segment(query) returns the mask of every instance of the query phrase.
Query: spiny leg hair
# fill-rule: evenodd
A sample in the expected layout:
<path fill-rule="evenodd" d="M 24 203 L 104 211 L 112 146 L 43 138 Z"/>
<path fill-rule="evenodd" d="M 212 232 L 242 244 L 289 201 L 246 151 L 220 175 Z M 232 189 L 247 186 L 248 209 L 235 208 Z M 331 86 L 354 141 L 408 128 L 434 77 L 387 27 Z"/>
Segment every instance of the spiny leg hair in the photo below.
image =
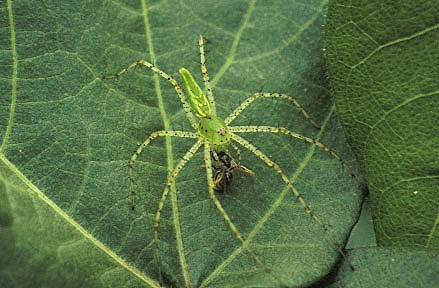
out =
<path fill-rule="evenodd" d="M 198 42 L 200 57 L 201 70 L 204 86 L 205 84 L 205 91 L 210 104 L 213 115 L 216 115 L 216 107 L 211 87 L 206 65 L 206 61 L 204 49 L 204 39 L 202 35 L 199 35 Z"/>
<path fill-rule="evenodd" d="M 352 170 L 340 156 L 333 150 L 324 144 L 308 137 L 299 134 L 291 131 L 285 128 L 280 127 L 264 126 L 234 126 L 229 129 L 235 133 L 244 133 L 261 132 L 276 133 L 280 133 L 285 134 L 312 144 L 322 149 L 333 157 L 338 160 L 345 170 L 349 173 L 352 178 L 356 179 L 356 175 L 354 174 Z"/>
<path fill-rule="evenodd" d="M 193 128 L 197 129 L 196 128 L 198 122 L 192 112 L 190 105 L 186 96 L 174 77 L 168 74 L 161 70 L 153 64 L 145 60 L 139 60 L 127 66 L 127 67 L 117 73 L 113 75 L 103 77 L 104 80 L 109 79 L 117 78 L 131 69 L 137 66 L 146 67 L 150 69 L 155 73 L 156 73 L 169 82 L 174 88 L 178 95 L 183 106 L 184 111 Z"/>
<path fill-rule="evenodd" d="M 241 112 L 257 99 L 264 98 L 274 98 L 285 99 L 292 102 L 299 110 L 303 115 L 315 128 L 320 129 L 320 126 L 315 122 L 298 102 L 291 96 L 285 95 L 286 94 L 274 93 L 255 93 L 255 94 L 249 97 L 240 104 L 225 120 L 225 122 L 227 125 L 231 123 L 237 116 L 241 114 Z"/>
<path fill-rule="evenodd" d="M 336 247 L 337 251 L 341 254 L 348 264 L 352 270 L 354 270 L 352 265 L 346 255 L 343 251 L 341 247 L 329 229 L 311 209 L 302 196 L 292 184 L 282 170 L 278 164 L 273 161 L 261 151 L 249 142 L 243 138 L 235 134 L 232 134 L 232 139 L 240 144 L 255 154 L 259 158 L 268 166 L 274 169 L 280 176 L 284 182 L 291 190 L 296 198 L 304 209 L 306 213 L 310 215 L 323 229 L 329 237 L 331 241 Z"/>
<path fill-rule="evenodd" d="M 130 184 L 131 200 L 132 200 L 131 204 L 131 208 L 134 209 L 135 207 L 134 199 L 135 193 L 134 188 L 133 165 L 138 156 L 142 153 L 143 149 L 148 145 L 155 139 L 158 137 L 167 136 L 183 138 L 193 138 L 197 139 L 197 134 L 192 132 L 176 131 L 170 131 L 160 130 L 162 131 L 157 131 L 153 133 L 138 147 L 136 151 L 131 157 L 129 161 L 129 172 Z"/>
<path fill-rule="evenodd" d="M 201 146 L 203 144 L 199 139 L 189 150 L 183 157 L 174 169 L 170 174 L 167 179 L 166 185 L 163 192 L 155 215 L 154 222 L 154 236 L 155 254 L 157 263 L 159 278 L 160 283 L 163 283 L 162 279 L 161 266 L 161 262 L 158 243 L 159 239 L 158 236 L 161 212 L 163 208 L 168 194 L 175 179 L 186 164 L 195 154 Z"/>
<path fill-rule="evenodd" d="M 233 223 L 227 213 L 222 206 L 218 198 L 216 197 L 214 189 L 215 185 L 213 177 L 212 169 L 211 150 L 209 144 L 205 144 L 204 153 L 204 159 L 206 166 L 206 171 L 208 186 L 208 190 L 210 197 L 214 203 L 216 207 L 235 235 L 236 237 L 241 243 L 242 248 L 246 250 L 258 265 L 268 274 L 275 279 L 282 285 L 286 288 L 288 286 L 285 284 L 275 275 L 270 270 L 255 253 L 250 247 L 248 243 Z"/>

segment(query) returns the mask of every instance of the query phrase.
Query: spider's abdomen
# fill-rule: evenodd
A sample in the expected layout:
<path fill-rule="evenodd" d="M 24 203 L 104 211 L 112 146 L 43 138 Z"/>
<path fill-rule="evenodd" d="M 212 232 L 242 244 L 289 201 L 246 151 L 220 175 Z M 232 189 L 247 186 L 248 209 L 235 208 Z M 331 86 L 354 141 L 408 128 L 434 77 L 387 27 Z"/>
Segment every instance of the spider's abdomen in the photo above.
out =
<path fill-rule="evenodd" d="M 206 141 L 206 142 L 210 144 L 216 152 L 225 151 L 228 147 L 231 140 L 231 135 L 229 130 L 224 121 L 220 117 L 215 116 L 208 118 L 201 118 L 199 123 L 198 130 L 199 135 L 203 137 Z"/>
<path fill-rule="evenodd" d="M 178 71 L 182 79 L 184 87 L 188 96 L 189 103 L 196 117 L 200 118 L 209 117 L 211 116 L 211 107 L 208 100 L 206 96 L 202 90 L 194 79 L 190 72 L 186 68 L 182 68 Z"/>

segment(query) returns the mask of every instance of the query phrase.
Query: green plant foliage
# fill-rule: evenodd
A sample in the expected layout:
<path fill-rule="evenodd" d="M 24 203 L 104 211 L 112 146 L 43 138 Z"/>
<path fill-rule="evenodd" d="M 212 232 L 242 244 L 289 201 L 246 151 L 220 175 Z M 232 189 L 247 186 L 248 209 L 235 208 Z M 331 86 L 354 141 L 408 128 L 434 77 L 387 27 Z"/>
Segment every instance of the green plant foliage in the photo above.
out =
<path fill-rule="evenodd" d="M 219 116 L 225 117 L 248 96 L 256 92 L 281 92 L 294 96 L 323 128 L 318 132 L 289 102 L 260 100 L 239 116 L 234 125 L 268 125 L 281 126 L 321 141 L 334 149 L 350 164 L 350 159 L 328 93 L 322 49 L 323 1 L 291 2 L 237 1 L 16 1 L 0 3 L 0 92 L 1 179 L 4 183 L 1 192 L 2 256 L 0 279 L 0 287 L 27 287 L 29 282 L 41 287 L 121 287 L 158 286 L 153 240 L 153 220 L 168 172 L 193 143 L 190 139 L 157 139 L 135 162 L 136 210 L 130 210 L 128 160 L 139 144 L 158 129 L 191 130 L 175 91 L 167 82 L 145 69 L 135 69 L 115 80 L 102 81 L 102 76 L 114 73 L 136 60 L 143 59 L 154 62 L 163 70 L 176 76 L 179 68 L 186 67 L 201 84 L 197 37 L 201 33 L 210 41 L 206 46 L 207 63 Z M 278 286 L 277 282 L 258 267 L 242 248 L 208 197 L 202 154 L 197 154 L 176 179 L 176 189 L 171 192 L 163 210 L 159 234 L 163 274 L 166 286 L 181 287 L 188 286 L 219 287 Z M 218 197 L 236 226 L 250 242 L 251 247 L 276 274 L 291 286 L 310 284 L 326 275 L 335 265 L 338 256 L 335 248 L 322 229 L 307 215 L 275 172 L 250 153 L 242 151 L 242 164 L 254 171 L 255 177 L 237 172 L 229 189 Z M 279 163 L 317 215 L 323 219 L 339 242 L 343 243 L 357 217 L 361 194 L 354 182 L 337 161 L 316 147 L 281 135 L 258 135 L 242 135 Z M 22 265 L 23 257 L 34 260 Z"/>
<path fill-rule="evenodd" d="M 328 66 L 332 89 L 344 129 L 350 143 L 365 172 L 370 190 L 372 203 L 372 212 L 379 245 L 413 246 L 439 249 L 438 217 L 439 205 L 439 177 L 438 173 L 439 161 L 439 121 L 438 81 L 439 53 L 437 47 L 438 32 L 437 3 L 433 1 L 330 1 L 325 30 Z"/>
<path fill-rule="evenodd" d="M 76 223 L 61 211 L 34 186 L 2 155 L 2 160 L 0 166 L 0 228 L 1 253 L 0 272 L 0 287 L 7 287 L 150 287 L 145 279 L 138 277 L 133 277 L 133 273 L 141 274 L 136 269 L 120 265 L 121 259 L 113 259 L 106 247 L 84 231 L 79 230 Z"/>
<path fill-rule="evenodd" d="M 362 288 L 374 287 L 378 288 L 397 287 L 401 288 L 422 287 L 436 287 L 439 279 L 437 273 L 438 270 L 439 254 L 423 249 L 412 249 L 389 247 L 374 247 L 376 248 L 358 249 L 352 252 L 349 256 L 357 265 L 358 269 L 353 272 L 347 267 L 339 273 L 335 282 L 329 287 L 338 288 L 345 288 L 349 287 Z"/>

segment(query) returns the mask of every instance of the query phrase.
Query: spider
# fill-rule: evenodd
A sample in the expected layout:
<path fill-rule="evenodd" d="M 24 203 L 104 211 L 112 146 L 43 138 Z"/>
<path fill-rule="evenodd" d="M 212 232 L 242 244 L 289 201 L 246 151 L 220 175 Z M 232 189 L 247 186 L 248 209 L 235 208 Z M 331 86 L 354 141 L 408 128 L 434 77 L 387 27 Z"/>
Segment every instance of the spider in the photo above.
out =
<path fill-rule="evenodd" d="M 129 172 L 131 199 L 131 209 L 135 208 L 134 200 L 135 196 L 134 187 L 133 164 L 142 152 L 155 138 L 162 137 L 192 138 L 197 141 L 184 155 L 173 170 L 168 176 L 154 219 L 154 234 L 155 254 L 160 284 L 163 282 L 160 264 L 159 239 L 159 227 L 162 210 L 173 182 L 188 162 L 198 151 L 203 145 L 204 155 L 204 164 L 206 173 L 208 193 L 214 204 L 241 245 L 261 268 L 283 286 L 287 286 L 259 257 L 251 248 L 243 235 L 234 224 L 217 197 L 215 191 L 222 191 L 232 182 L 232 172 L 236 167 L 249 174 L 255 174 L 251 170 L 233 159 L 228 150 L 231 145 L 236 150 L 235 142 L 251 152 L 258 158 L 275 171 L 290 190 L 309 216 L 322 227 L 340 254 L 346 259 L 348 264 L 352 267 L 344 252 L 333 236 L 331 232 L 319 217 L 314 213 L 301 195 L 292 184 L 280 166 L 252 144 L 238 134 L 243 132 L 248 133 L 281 133 L 305 141 L 322 149 L 334 157 L 350 172 L 349 168 L 345 163 L 331 148 L 315 140 L 281 127 L 265 126 L 230 126 L 231 122 L 256 100 L 272 98 L 287 100 L 293 104 L 307 121 L 317 129 L 321 129 L 319 126 L 293 97 L 278 93 L 256 93 L 246 99 L 224 119 L 217 116 L 216 109 L 205 61 L 204 38 L 200 34 L 198 41 L 200 56 L 202 78 L 205 90 L 201 89 L 189 71 L 184 68 L 178 69 L 182 80 L 184 91 L 173 76 L 166 73 L 150 62 L 143 60 L 138 60 L 112 76 L 104 76 L 103 79 L 117 78 L 136 66 L 146 67 L 168 81 L 174 88 L 181 102 L 186 116 L 195 131 L 174 131 L 162 130 L 152 133 L 137 149 L 129 161 Z"/>

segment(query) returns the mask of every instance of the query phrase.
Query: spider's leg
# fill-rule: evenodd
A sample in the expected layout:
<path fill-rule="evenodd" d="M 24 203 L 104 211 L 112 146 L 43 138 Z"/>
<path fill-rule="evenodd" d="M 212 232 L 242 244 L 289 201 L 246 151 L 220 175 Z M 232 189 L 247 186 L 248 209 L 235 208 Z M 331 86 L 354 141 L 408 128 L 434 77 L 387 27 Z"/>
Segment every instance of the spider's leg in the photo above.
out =
<path fill-rule="evenodd" d="M 241 170 L 248 174 L 254 175 L 255 173 L 250 169 L 240 163 L 241 161 L 241 152 L 239 148 L 235 143 L 231 142 L 230 144 L 232 147 L 236 152 L 238 156 L 238 162 L 236 167 Z"/>
<path fill-rule="evenodd" d="M 170 174 L 167 179 L 166 185 L 163 192 L 155 215 L 154 222 L 154 238 L 155 252 L 158 270 L 160 284 L 163 284 L 161 270 L 161 264 L 158 242 L 158 231 L 160 222 L 161 212 L 163 208 L 168 194 L 173 184 L 175 179 L 188 161 L 193 157 L 200 147 L 202 143 L 199 139 L 183 157 L 174 169 Z M 187 267 L 184 252 L 180 253 L 180 260 L 182 264 L 185 281 L 188 283 L 190 283 L 189 271 L 187 271 Z M 180 246 L 183 247 L 183 245 Z"/>
<path fill-rule="evenodd" d="M 186 96 L 181 88 L 178 84 L 175 78 L 161 70 L 153 64 L 145 60 L 139 60 L 127 66 L 127 67 L 117 73 L 113 75 L 108 76 L 104 76 L 103 79 L 110 79 L 117 78 L 131 69 L 137 66 L 141 66 L 146 67 L 150 69 L 155 73 L 156 73 L 169 82 L 174 88 L 178 95 L 183 106 L 184 111 L 186 115 L 192 126 L 196 129 L 198 121 L 196 119 L 190 107 L 190 105 Z"/>
<path fill-rule="evenodd" d="M 336 152 L 324 144 L 308 137 L 304 136 L 281 127 L 263 126 L 235 126 L 230 128 L 230 130 L 235 133 L 244 132 L 259 132 L 280 133 L 285 134 L 312 144 L 322 149 L 333 157 L 339 161 L 344 168 L 350 175 L 350 176 L 356 180 L 357 178 L 350 167 L 346 163 Z"/>
<path fill-rule="evenodd" d="M 335 246 L 337 250 L 342 256 L 348 264 L 353 271 L 354 269 L 346 255 L 337 241 L 329 229 L 318 216 L 314 213 L 306 202 L 303 197 L 292 184 L 288 178 L 284 173 L 278 164 L 273 161 L 261 151 L 252 144 L 243 138 L 233 133 L 231 138 L 255 154 L 259 158 L 268 166 L 274 169 L 280 176 L 284 182 L 291 190 L 307 214 L 308 214 L 321 226 L 328 236 L 331 241 Z"/>
<path fill-rule="evenodd" d="M 252 103 L 257 99 L 263 98 L 267 99 L 268 98 L 276 98 L 285 99 L 292 102 L 294 105 L 312 125 L 318 129 L 320 129 L 320 126 L 315 122 L 298 102 L 291 96 L 285 95 L 286 94 L 274 93 L 255 93 L 255 94 L 249 97 L 244 101 L 224 120 L 227 125 L 231 122 L 245 109 Z"/>
<path fill-rule="evenodd" d="M 216 108 L 214 98 L 213 96 L 209 78 L 206 65 L 206 61 L 204 47 L 204 39 L 202 35 L 199 35 L 198 42 L 199 49 L 200 55 L 201 70 L 204 86 L 205 84 L 205 89 L 207 97 L 211 107 L 211 112 L 214 117 L 216 114 Z"/>
<path fill-rule="evenodd" d="M 131 201 L 132 199 L 131 208 L 133 209 L 135 208 L 134 199 L 135 194 L 134 189 L 133 165 L 133 164 L 137 158 L 142 152 L 144 148 L 148 145 L 155 139 L 158 137 L 163 136 L 170 136 L 184 138 L 197 138 L 196 134 L 192 132 L 176 131 L 167 131 L 161 130 L 163 131 L 157 131 L 153 133 L 138 147 L 136 151 L 131 157 L 129 161 L 129 175 L 130 181 Z"/>
<path fill-rule="evenodd" d="M 232 141 L 230 144 L 235 151 L 238 157 L 238 162 L 241 162 L 241 151 L 237 145 L 235 145 Z"/>
<path fill-rule="evenodd" d="M 210 148 L 209 144 L 205 144 L 204 151 L 204 159 L 206 166 L 206 171 L 208 186 L 208 190 L 210 197 L 219 211 L 222 216 L 227 223 L 237 239 L 241 242 L 242 248 L 245 249 L 258 265 L 268 274 L 279 282 L 282 286 L 287 287 L 278 277 L 271 272 L 271 271 L 253 251 L 250 247 L 249 244 L 242 235 L 232 221 L 222 206 L 218 198 L 216 197 L 214 189 L 215 185 L 212 172 L 211 148 Z"/>

